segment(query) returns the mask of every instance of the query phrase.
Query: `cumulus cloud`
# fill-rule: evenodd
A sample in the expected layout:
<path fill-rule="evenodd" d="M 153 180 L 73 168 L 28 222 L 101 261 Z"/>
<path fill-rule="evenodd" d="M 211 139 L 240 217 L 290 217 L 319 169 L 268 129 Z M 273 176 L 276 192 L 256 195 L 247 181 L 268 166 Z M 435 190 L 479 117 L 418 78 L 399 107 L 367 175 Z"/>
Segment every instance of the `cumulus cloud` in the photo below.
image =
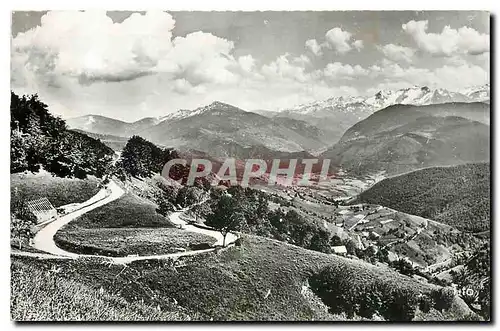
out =
<path fill-rule="evenodd" d="M 293 63 L 295 63 L 303 66 L 308 65 L 312 62 L 311 61 L 310 58 L 306 55 L 303 54 L 301 55 L 292 59 Z"/>
<path fill-rule="evenodd" d="M 145 14 L 134 14 L 120 23 L 115 23 L 103 12 L 59 12 L 48 12 L 43 18 L 40 25 L 13 38 L 11 57 L 12 66 L 11 77 L 12 88 L 19 93 L 37 93 L 49 103 L 52 111 L 67 117 L 90 113 L 105 114 L 125 119 L 141 117 L 147 111 L 149 116 L 161 115 L 179 108 L 194 108 L 217 99 L 253 109 L 255 105 L 279 107 L 291 106 L 291 102 L 324 98 L 341 91 L 322 82 L 320 73 L 312 67 L 310 58 L 305 54 L 293 55 L 286 53 L 267 64 L 259 65 L 257 60 L 250 54 L 234 57 L 234 41 L 201 31 L 195 32 L 182 36 L 173 37 L 172 32 L 175 22 L 170 14 L 163 12 L 149 12 Z"/>
<path fill-rule="evenodd" d="M 329 78 L 344 79 L 353 79 L 357 77 L 367 76 L 370 72 L 359 65 L 354 65 L 354 66 L 347 64 L 343 64 L 339 62 L 334 63 L 329 63 L 326 67 L 323 72 L 324 76 Z"/>
<path fill-rule="evenodd" d="M 305 44 L 306 49 L 310 50 L 313 54 L 317 56 L 321 56 L 322 54 L 322 46 L 318 43 L 316 39 L 309 39 L 311 40 L 307 40 Z"/>
<path fill-rule="evenodd" d="M 353 47 L 359 51 L 360 51 L 364 48 L 364 44 L 363 40 L 355 40 L 352 45 L 353 45 Z"/>
<path fill-rule="evenodd" d="M 234 48 L 234 42 L 201 31 L 172 39 L 172 30 L 176 24 L 170 14 L 163 12 L 148 12 L 143 15 L 135 13 L 120 23 L 115 23 L 103 12 L 56 11 L 47 13 L 41 20 L 41 25 L 17 36 L 12 40 L 14 64 L 27 67 L 35 76 L 68 76 L 76 79 L 82 84 L 86 85 L 101 81 L 108 82 L 120 82 L 158 73 L 171 75 L 173 80 L 181 77 L 194 86 L 210 82 L 220 84 L 235 83 L 239 78 L 228 69 L 240 65 L 245 66 L 244 70 L 248 70 L 251 65 L 247 57 L 237 62 L 231 54 Z"/>
<path fill-rule="evenodd" d="M 352 35 L 350 32 L 343 30 L 339 27 L 335 27 L 326 32 L 325 37 L 325 41 L 321 44 L 315 39 L 306 40 L 305 47 L 317 56 L 321 56 L 324 49 L 330 49 L 334 51 L 339 54 L 345 54 L 354 49 L 359 51 L 364 48 L 364 44 L 362 40 L 352 40 Z"/>
<path fill-rule="evenodd" d="M 402 25 L 402 29 L 413 38 L 419 48 L 433 55 L 448 56 L 459 53 L 462 54 L 479 55 L 489 51 L 489 35 L 481 33 L 472 28 L 464 26 L 458 29 L 454 29 L 446 25 L 440 33 L 428 33 L 428 21 L 416 21 L 412 20 L 407 23 Z"/>
<path fill-rule="evenodd" d="M 263 65 L 261 71 L 263 75 L 269 79 L 276 79 L 276 78 L 293 80 L 304 83 L 313 79 L 313 76 L 305 71 L 305 65 L 304 60 L 300 61 L 300 58 L 290 59 L 290 54 L 287 53 L 278 57 L 274 62 L 273 60 L 270 64 Z"/>
<path fill-rule="evenodd" d="M 337 51 L 338 53 L 343 54 L 349 52 L 352 48 L 349 42 L 351 38 L 352 34 L 350 32 L 342 30 L 341 28 L 335 27 L 328 31 L 325 36 L 326 42 L 327 47 L 331 48 Z"/>
<path fill-rule="evenodd" d="M 387 44 L 383 46 L 379 46 L 380 51 L 384 54 L 385 57 L 392 61 L 399 62 L 405 62 L 410 63 L 413 61 L 413 57 L 416 52 L 411 48 L 403 46 L 392 44 Z"/>
<path fill-rule="evenodd" d="M 482 85 L 489 82 L 489 72 L 477 65 L 464 63 L 456 65 L 446 64 L 433 70 L 411 66 L 404 67 L 397 63 L 384 63 L 382 67 L 374 65 L 369 68 L 369 75 L 374 78 L 377 78 L 382 80 L 375 89 L 387 89 L 402 88 L 416 85 L 421 86 L 427 86 L 445 88 L 454 91 L 470 86 L 477 85 Z"/>
<path fill-rule="evenodd" d="M 252 72 L 255 66 L 255 59 L 251 56 L 253 55 L 244 55 L 246 56 L 241 56 L 238 58 L 238 62 L 243 71 L 248 72 Z"/>
<path fill-rule="evenodd" d="M 409 59 L 417 57 L 415 51 L 407 47 L 389 44 L 379 48 L 386 57 L 372 64 L 348 64 L 335 60 L 327 64 L 314 57 L 329 52 L 344 55 L 352 51 L 365 51 L 363 41 L 354 39 L 351 33 L 340 28 L 333 28 L 326 33 L 324 40 L 308 39 L 305 44 L 306 54 L 290 54 L 274 55 L 274 60 L 265 62 L 255 53 L 244 55 L 235 51 L 235 43 L 223 37 L 201 31 L 173 37 L 172 32 L 176 23 L 170 14 L 163 12 L 149 12 L 145 14 L 133 14 L 121 22 L 114 22 L 103 12 L 70 12 L 58 11 L 45 14 L 39 26 L 18 35 L 11 40 L 11 86 L 18 93 L 38 93 L 54 112 L 67 117 L 93 113 L 133 120 L 146 116 L 160 116 L 181 108 L 195 108 L 217 100 L 234 104 L 245 109 L 272 109 L 290 107 L 296 104 L 342 95 L 355 95 L 369 87 L 385 84 L 401 88 L 417 84 L 451 88 L 483 84 L 489 80 L 486 66 L 490 53 L 472 56 L 480 47 L 465 46 L 463 41 L 457 41 L 454 47 L 444 47 L 452 54 L 444 60 L 433 58 L 432 66 L 421 68 L 412 66 Z M 469 30 L 462 32 L 456 33 L 469 41 L 471 34 Z M 408 32 L 415 28 L 410 25 Z"/>
<path fill-rule="evenodd" d="M 237 62 L 231 54 L 235 44 L 231 41 L 215 36 L 210 33 L 205 33 L 200 31 L 189 34 L 184 37 L 176 37 L 173 41 L 171 50 L 162 57 L 155 68 L 155 71 L 162 73 L 169 73 L 177 78 L 182 77 L 188 81 L 193 85 L 197 85 L 206 83 L 227 84 L 235 84 L 238 80 L 237 75 L 229 70 L 229 67 Z"/>
<path fill-rule="evenodd" d="M 53 65 L 46 69 L 50 73 L 78 78 L 87 83 L 92 81 L 107 80 L 113 81 L 128 80 L 147 74 L 172 47 L 171 38 L 175 22 L 169 14 L 161 12 L 149 12 L 145 15 L 133 14 L 120 24 L 114 24 L 105 12 L 97 11 L 80 12 L 74 11 L 65 12 L 61 11 L 54 11 L 42 16 L 41 25 L 24 33 L 20 33 L 12 42 L 14 56 L 27 55 L 29 64 L 33 64 L 32 57 L 41 57 L 54 56 Z"/>

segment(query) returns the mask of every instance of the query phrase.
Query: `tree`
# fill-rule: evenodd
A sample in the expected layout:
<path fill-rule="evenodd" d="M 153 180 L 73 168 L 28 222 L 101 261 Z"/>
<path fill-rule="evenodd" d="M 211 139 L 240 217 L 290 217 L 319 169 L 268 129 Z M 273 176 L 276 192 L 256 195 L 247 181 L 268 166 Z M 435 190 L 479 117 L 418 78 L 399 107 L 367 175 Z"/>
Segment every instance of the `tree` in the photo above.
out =
<path fill-rule="evenodd" d="M 11 221 L 10 226 L 11 232 L 11 236 L 17 239 L 19 245 L 19 249 L 21 249 L 23 240 L 27 240 L 33 236 L 32 227 L 38 222 L 35 216 L 28 208 L 26 202 L 26 198 L 22 195 L 16 190 L 15 190 L 11 199 Z"/>
<path fill-rule="evenodd" d="M 356 255 L 356 251 L 357 249 L 355 242 L 351 239 L 347 239 L 345 240 L 344 241 L 344 245 L 346 248 L 348 254 L 351 255 Z"/>
<path fill-rule="evenodd" d="M 37 95 L 19 97 L 12 91 L 11 96 L 11 173 L 21 172 L 26 170 L 36 172 L 42 167 L 56 176 L 63 177 L 74 176 L 80 178 L 84 178 L 89 174 L 101 177 L 108 172 L 112 160 L 113 150 L 98 140 L 81 133 L 67 129 L 65 121 L 58 117 L 52 115 L 48 110 L 48 106 L 40 101 Z"/>
<path fill-rule="evenodd" d="M 480 306 L 480 312 L 483 317 L 487 320 L 490 320 L 491 310 L 490 283 L 490 279 L 489 279 L 480 287 L 478 299 Z"/>
<path fill-rule="evenodd" d="M 239 229 L 244 225 L 245 221 L 243 213 L 236 199 L 231 196 L 227 194 L 223 194 L 217 203 L 215 209 L 207 216 L 205 224 L 214 228 L 218 231 L 223 235 L 223 246 L 225 246 L 226 238 L 227 234 L 231 231 L 234 231 Z"/>
<path fill-rule="evenodd" d="M 198 217 L 202 218 L 206 218 L 212 211 L 209 203 L 205 202 L 206 203 L 202 203 L 194 205 L 191 209 L 191 211 L 195 217 L 196 220 Z"/>
<path fill-rule="evenodd" d="M 312 236 L 309 248 L 309 249 L 325 253 L 331 253 L 331 250 L 329 242 L 329 232 L 322 229 L 320 229 Z"/>
<path fill-rule="evenodd" d="M 388 248 L 382 248 L 378 250 L 376 254 L 376 259 L 381 262 L 385 263 L 389 263 L 389 253 L 387 249 Z"/>
<path fill-rule="evenodd" d="M 139 136 L 132 136 L 127 142 L 121 154 L 120 164 L 127 174 L 136 177 L 148 177 L 155 173 L 161 173 L 164 165 L 171 159 L 177 157 L 177 154 L 171 149 L 162 149 L 150 142 Z"/>
<path fill-rule="evenodd" d="M 339 246 L 343 245 L 342 242 L 341 238 L 337 235 L 333 235 L 331 238 L 330 242 L 331 246 Z"/>
<path fill-rule="evenodd" d="M 402 274 L 410 276 L 412 276 L 415 272 L 411 263 L 408 261 L 404 259 L 398 259 L 391 264 L 396 270 Z"/>
<path fill-rule="evenodd" d="M 433 300 L 435 304 L 435 308 L 438 310 L 445 310 L 450 308 L 452 304 L 455 297 L 455 293 L 453 289 L 444 287 L 445 288 L 441 288 L 438 290 L 433 290 L 431 294 L 432 294 Z"/>
<path fill-rule="evenodd" d="M 171 212 L 175 210 L 175 208 L 173 204 L 166 198 L 162 196 L 162 197 L 157 199 L 157 204 L 158 206 L 156 210 L 157 213 L 165 217 L 167 217 L 170 213 Z"/>

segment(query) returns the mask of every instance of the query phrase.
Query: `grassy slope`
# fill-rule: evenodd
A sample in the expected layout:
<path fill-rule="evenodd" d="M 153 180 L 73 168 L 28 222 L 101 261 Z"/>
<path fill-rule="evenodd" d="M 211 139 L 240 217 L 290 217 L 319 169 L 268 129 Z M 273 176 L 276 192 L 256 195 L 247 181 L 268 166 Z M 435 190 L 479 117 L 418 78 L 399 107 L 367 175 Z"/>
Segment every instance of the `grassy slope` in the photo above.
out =
<path fill-rule="evenodd" d="M 49 270 L 57 270 L 56 263 L 52 262 L 36 263 L 24 259 L 14 258 L 11 267 L 11 318 L 16 321 L 147 321 L 158 321 L 189 320 L 189 316 L 176 310 L 166 311 L 160 311 L 155 307 L 137 302 L 133 303 L 128 302 L 122 297 L 75 280 L 68 279 Z"/>
<path fill-rule="evenodd" d="M 105 228 L 140 228 L 145 227 L 150 228 L 173 227 L 168 219 L 156 213 L 156 206 L 152 203 L 131 194 L 127 194 L 116 200 L 99 208 L 97 208 L 83 215 L 71 223 L 67 228 L 78 227 L 86 229 Z"/>
<path fill-rule="evenodd" d="M 20 196 L 24 196 L 28 200 L 47 197 L 54 207 L 58 207 L 66 204 L 83 202 L 89 199 L 99 191 L 98 182 L 94 177 L 90 177 L 84 180 L 76 179 L 53 177 L 49 174 L 39 175 L 21 173 L 17 174 L 11 174 L 10 178 L 11 184 L 11 199 L 17 198 L 15 193 L 16 189 Z"/>
<path fill-rule="evenodd" d="M 382 269 L 366 263 L 311 251 L 277 241 L 251 236 L 244 236 L 243 246 L 229 249 L 224 251 L 187 258 L 182 261 L 185 265 L 174 267 L 170 261 L 135 262 L 127 267 L 113 265 L 108 266 L 96 261 L 58 261 L 57 266 L 61 268 L 59 275 L 63 278 L 87 285 L 92 290 L 103 288 L 105 292 L 124 299 L 134 307 L 138 304 L 149 307 L 159 306 L 168 310 L 175 308 L 186 313 L 194 319 L 212 320 L 345 320 L 346 316 L 342 313 L 331 314 L 318 297 L 307 288 L 308 280 L 316 274 L 328 267 L 333 269 L 331 280 L 334 287 L 337 282 L 348 283 L 348 291 L 361 296 L 373 286 L 383 284 L 382 289 L 404 289 L 415 294 L 429 292 L 433 286 L 423 284 L 388 269 Z M 440 312 L 433 309 L 428 313 L 417 312 L 417 319 L 448 319 L 453 320 L 470 313 L 460 300 L 455 299 L 451 310 Z M 31 261 L 31 266 L 49 268 L 48 264 L 57 262 Z M 72 296 L 62 296 L 58 302 L 72 301 Z M 382 291 L 386 297 L 392 295 L 391 291 Z M 99 312 L 90 310 L 90 314 Z"/>
<path fill-rule="evenodd" d="M 56 236 L 57 245 L 71 252 L 87 254 L 96 254 L 110 256 L 126 256 L 131 254 L 146 255 L 154 255 L 178 252 L 180 247 L 187 250 L 194 245 L 205 245 L 214 244 L 216 239 L 206 235 L 186 231 L 174 228 L 145 228 L 131 229 L 127 228 L 115 229 L 104 228 L 94 229 L 82 229 L 77 227 L 70 229 L 64 229 L 58 232 Z"/>
<path fill-rule="evenodd" d="M 177 251 L 176 248 L 186 248 L 190 245 L 206 243 L 210 244 L 215 242 L 214 238 L 206 235 L 189 232 L 173 228 L 168 219 L 156 213 L 154 204 L 131 194 L 127 194 L 121 198 L 106 205 L 87 213 L 69 224 L 56 233 L 55 239 L 58 245 L 70 251 L 87 254 L 96 254 L 112 256 L 125 256 L 131 254 L 147 255 L 171 253 Z"/>
<path fill-rule="evenodd" d="M 386 179 L 378 183 L 368 190 L 360 194 L 356 202 L 365 202 L 383 205 L 397 210 L 435 220 L 439 222 L 453 226 L 459 229 L 474 232 L 488 230 L 490 221 L 490 167 L 488 163 L 462 165 L 453 167 L 441 167 L 425 169 Z"/>
<path fill-rule="evenodd" d="M 218 254 L 208 254 L 192 258 L 186 265 L 175 270 L 157 262 L 139 262 L 134 264 L 111 282 L 107 279 L 109 275 L 103 273 L 100 266 L 90 265 L 78 272 L 91 273 L 101 279 L 91 279 L 95 285 L 105 281 L 111 289 L 121 287 L 120 283 L 129 284 L 131 278 L 139 282 L 122 289 L 121 295 L 130 298 L 141 297 L 145 287 L 149 289 L 147 297 L 152 299 L 151 304 L 165 305 L 163 298 L 175 298 L 182 307 L 200 314 L 200 318 L 219 320 L 341 320 L 347 317 L 342 313 L 330 314 L 316 295 L 307 294 L 308 279 L 327 267 L 334 269 L 332 276 L 333 286 L 339 282 L 347 282 L 352 293 L 363 296 L 364 291 L 369 291 L 374 284 L 384 284 L 385 296 L 392 296 L 392 291 L 401 289 L 415 293 L 427 293 L 433 288 L 388 269 L 382 269 L 366 263 L 314 252 L 273 240 L 250 236 L 245 236 L 244 245 Z M 468 308 L 455 299 L 457 308 L 448 319 L 455 319 L 468 313 Z M 432 318 L 445 319 L 444 314 L 451 313 L 431 310 Z M 420 312 L 416 315 L 420 319 L 429 319 L 431 315 Z"/>

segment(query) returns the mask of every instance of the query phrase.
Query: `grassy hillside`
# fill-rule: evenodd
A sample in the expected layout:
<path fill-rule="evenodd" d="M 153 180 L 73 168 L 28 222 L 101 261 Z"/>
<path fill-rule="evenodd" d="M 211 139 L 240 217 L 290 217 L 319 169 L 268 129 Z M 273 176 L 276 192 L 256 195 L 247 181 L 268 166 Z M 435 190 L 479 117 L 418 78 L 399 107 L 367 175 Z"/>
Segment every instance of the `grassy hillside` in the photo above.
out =
<path fill-rule="evenodd" d="M 85 180 L 79 179 L 61 178 L 52 176 L 49 174 L 41 174 L 20 173 L 16 174 L 11 174 L 10 178 L 11 186 L 11 205 L 16 203 L 18 199 L 30 200 L 45 197 L 56 207 L 72 203 L 78 203 L 86 201 L 93 196 L 99 191 L 98 182 L 94 177 L 89 177 Z"/>
<path fill-rule="evenodd" d="M 178 252 L 182 249 L 189 250 L 193 247 L 209 248 L 211 244 L 215 243 L 216 239 L 210 236 L 189 232 L 175 228 L 136 228 L 132 229 L 128 228 L 112 228 L 84 229 L 76 227 L 69 227 L 57 232 L 55 239 L 58 246 L 68 251 L 83 254 L 95 254 L 107 256 L 150 255 L 158 255 Z"/>
<path fill-rule="evenodd" d="M 69 224 L 56 233 L 55 238 L 58 246 L 72 252 L 84 254 L 95 254 L 109 256 L 124 256 L 133 254 L 146 255 L 163 254 L 177 252 L 181 249 L 189 250 L 192 246 L 203 245 L 207 247 L 215 242 L 215 238 L 201 234 L 188 232 L 172 227 L 168 219 L 156 213 L 156 205 L 131 194 L 127 194 L 121 198 L 99 208 L 92 210 Z"/>
<path fill-rule="evenodd" d="M 488 125 L 483 122 L 471 120 L 467 114 L 477 112 L 479 117 L 489 116 L 484 105 L 480 103 L 474 103 L 459 106 L 455 104 L 447 105 L 435 105 L 423 107 L 403 105 L 390 106 L 375 113 L 364 120 L 357 123 L 346 132 L 338 143 L 323 153 L 322 157 L 331 159 L 333 165 L 340 166 L 352 174 L 366 174 L 383 171 L 390 175 L 399 174 L 414 170 L 432 166 L 442 166 L 455 165 L 473 162 L 485 162 L 489 160 L 490 129 Z"/>
<path fill-rule="evenodd" d="M 81 216 L 69 225 L 72 226 L 89 229 L 102 228 L 134 228 L 147 227 L 151 228 L 158 227 L 171 227 L 171 223 L 164 217 L 156 213 L 156 206 L 152 203 L 131 194 L 126 194 L 120 198 L 101 207 L 93 210 Z"/>
<path fill-rule="evenodd" d="M 375 289 L 383 302 L 394 302 L 393 297 L 398 298 L 398 303 L 404 306 L 405 316 L 421 320 L 430 319 L 455 320 L 466 317 L 470 312 L 462 301 L 452 295 L 442 307 L 439 288 L 421 283 L 386 268 L 381 268 L 362 262 L 307 250 L 277 241 L 251 236 L 244 236 L 242 245 L 222 251 L 188 258 L 174 263 L 167 261 L 136 262 L 125 268 L 121 266 L 105 266 L 97 261 L 58 261 L 61 277 L 88 284 L 91 289 L 101 289 L 124 299 L 132 305 L 158 306 L 169 311 L 174 303 L 176 307 L 196 319 L 215 320 L 360 320 L 359 309 L 354 312 L 325 305 L 328 289 L 342 285 L 345 296 L 364 298 Z M 380 309 L 368 318 L 405 320 L 401 316 L 397 318 Z M 33 266 L 46 265 L 47 261 L 33 261 Z M 427 306 L 420 303 L 424 297 L 429 298 Z M 329 275 L 321 282 L 316 281 L 325 275 Z M 62 297 L 61 303 L 72 299 Z"/>
<path fill-rule="evenodd" d="M 189 316 L 175 309 L 169 310 L 159 310 L 153 306 L 137 302 L 132 303 L 108 290 L 104 291 L 97 287 L 87 283 L 82 279 L 69 279 L 60 273 L 57 264 L 53 262 L 39 262 L 33 263 L 29 260 L 17 258 L 13 258 L 11 266 L 11 318 L 16 321 L 148 321 L 157 321 L 190 320 Z"/>
<path fill-rule="evenodd" d="M 382 205 L 411 214 L 417 215 L 444 223 L 465 231 L 478 232 L 488 230 L 490 226 L 490 163 L 479 163 L 448 167 L 438 167 L 425 169 L 383 180 L 359 195 L 356 202 L 364 202 Z"/>

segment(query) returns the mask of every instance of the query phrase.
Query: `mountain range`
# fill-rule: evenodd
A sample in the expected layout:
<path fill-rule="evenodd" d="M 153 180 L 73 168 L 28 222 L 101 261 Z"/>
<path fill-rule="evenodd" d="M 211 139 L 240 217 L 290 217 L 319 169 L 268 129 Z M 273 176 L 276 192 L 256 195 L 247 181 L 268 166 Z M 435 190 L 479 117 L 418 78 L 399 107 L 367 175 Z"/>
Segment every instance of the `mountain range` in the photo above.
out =
<path fill-rule="evenodd" d="M 452 103 L 423 106 L 401 105 L 394 105 L 378 111 L 354 125 L 346 131 L 338 143 L 334 145 L 320 156 L 331 159 L 332 163 L 345 169 L 352 173 L 367 173 L 377 171 L 386 171 L 387 175 L 392 175 L 430 166 L 455 165 L 470 162 L 489 161 L 490 128 L 489 124 L 489 105 L 479 102 L 474 103 Z"/>
<path fill-rule="evenodd" d="M 490 87 L 487 85 L 471 87 L 458 92 L 454 92 L 439 88 L 437 89 L 432 89 L 426 86 L 422 87 L 415 87 L 396 90 L 383 90 L 378 92 L 374 95 L 368 97 L 356 96 L 347 96 L 333 97 L 325 100 L 312 102 L 277 112 L 271 113 L 271 116 L 292 118 L 302 120 L 314 125 L 325 132 L 329 138 L 328 142 L 331 144 L 335 143 L 349 127 L 362 120 L 378 110 L 397 104 L 420 105 L 440 104 L 454 102 L 485 102 L 489 100 Z M 260 112 L 265 115 L 270 113 Z"/>
<path fill-rule="evenodd" d="M 374 96 L 365 97 L 347 96 L 333 97 L 326 100 L 318 101 L 302 105 L 289 109 L 285 109 L 280 113 L 290 113 L 306 115 L 319 116 L 329 115 L 333 111 L 341 111 L 345 113 L 372 113 L 377 110 L 396 104 L 423 105 L 437 104 L 455 102 L 483 102 L 489 100 L 490 89 L 489 84 L 481 86 L 475 86 L 456 92 L 449 91 L 441 88 L 433 89 L 426 86 L 407 88 L 396 90 L 384 90 L 377 92 Z"/>
<path fill-rule="evenodd" d="M 213 157 L 234 157 L 242 159 L 279 155 L 283 157 L 291 155 L 320 155 L 334 159 L 341 165 L 352 164 L 359 156 L 346 157 L 349 153 L 359 149 L 353 147 L 363 142 L 367 148 L 380 147 L 372 138 L 378 141 L 385 135 L 385 142 L 391 141 L 400 148 L 416 138 L 415 134 L 439 140 L 448 135 L 457 134 L 459 139 L 469 136 L 477 131 L 481 141 L 490 139 L 484 134 L 489 131 L 489 84 L 456 92 L 425 87 L 406 88 L 395 91 L 381 91 L 370 97 L 336 97 L 276 112 L 261 110 L 250 112 L 228 104 L 216 101 L 209 105 L 191 110 L 183 110 L 158 118 L 149 117 L 130 123 L 98 115 L 88 115 L 67 120 L 68 125 L 72 128 L 95 134 L 106 135 L 115 148 L 122 145 L 115 142 L 123 140 L 114 137 L 127 137 L 139 135 L 161 146 L 207 153 Z M 463 131 L 469 127 L 474 129 L 469 132 Z M 396 138 L 405 142 L 395 143 Z"/>

